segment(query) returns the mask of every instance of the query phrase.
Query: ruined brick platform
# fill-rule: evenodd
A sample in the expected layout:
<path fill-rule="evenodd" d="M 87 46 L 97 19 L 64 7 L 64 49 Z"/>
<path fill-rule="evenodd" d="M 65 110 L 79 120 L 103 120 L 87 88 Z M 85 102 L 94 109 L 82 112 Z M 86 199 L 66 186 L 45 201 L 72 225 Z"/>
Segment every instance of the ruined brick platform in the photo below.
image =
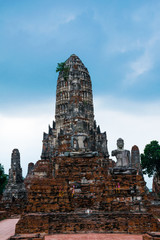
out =
<path fill-rule="evenodd" d="M 17 201 L 11 202 L 7 201 L 3 202 L 1 200 L 0 205 L 0 219 L 10 218 L 11 216 L 20 215 L 22 214 L 26 206 L 26 201 L 19 200 L 15 200 Z"/>
<path fill-rule="evenodd" d="M 28 180 L 28 203 L 25 212 L 16 226 L 16 234 L 29 233 L 45 233 L 49 234 L 58 233 L 74 233 L 99 232 L 104 233 L 108 232 L 117 233 L 145 233 L 149 231 L 159 231 L 160 227 L 158 220 L 154 218 L 152 214 L 148 212 L 149 203 L 145 189 L 145 183 L 142 175 L 110 175 L 109 168 L 112 163 L 112 161 L 98 157 L 89 158 L 77 158 L 57 157 L 56 160 L 57 167 L 54 178 L 51 175 L 53 164 L 47 160 L 38 161 L 35 171 L 35 177 L 31 179 L 31 184 Z M 119 182 L 120 188 L 116 189 Z"/>
<path fill-rule="evenodd" d="M 47 160 L 46 161 L 42 160 L 37 162 L 37 166 L 35 168 L 35 177 L 31 179 L 31 182 L 28 181 L 29 188 L 28 189 L 28 203 L 25 211 L 30 213 L 45 212 L 67 212 L 86 209 L 107 211 L 112 212 L 116 211 L 143 212 L 147 211 L 148 202 L 148 198 L 145 191 L 145 181 L 141 175 L 113 175 L 109 174 L 109 169 L 112 165 L 112 160 L 108 159 L 103 159 L 102 157 L 84 158 L 76 158 L 58 157 L 53 160 L 53 164 Z M 54 177 L 52 177 L 52 167 L 55 161 L 57 166 Z M 121 188 L 117 189 L 118 182 Z"/>
<path fill-rule="evenodd" d="M 152 230 L 157 231 L 159 228 L 158 222 L 153 217 L 151 214 L 131 213 L 117 213 L 94 213 L 90 214 L 84 213 L 60 213 L 56 214 L 52 213 L 48 214 L 30 214 L 24 215 L 18 223 L 16 227 L 16 234 L 29 233 L 38 233 L 45 232 L 46 234 L 63 233 L 87 233 L 91 232 L 106 233 L 144 233 Z"/>

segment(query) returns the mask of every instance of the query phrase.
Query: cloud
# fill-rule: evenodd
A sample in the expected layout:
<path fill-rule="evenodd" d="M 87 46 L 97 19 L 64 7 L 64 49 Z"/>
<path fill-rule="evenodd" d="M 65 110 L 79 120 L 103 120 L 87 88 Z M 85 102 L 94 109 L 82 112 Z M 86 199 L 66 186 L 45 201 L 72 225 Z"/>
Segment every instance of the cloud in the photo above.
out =
<path fill-rule="evenodd" d="M 146 144 L 153 140 L 159 140 L 159 131 L 158 133 L 160 118 L 160 111 L 156 111 L 159 105 L 159 102 L 148 103 L 139 103 L 129 102 L 125 104 L 127 105 L 122 105 L 124 101 L 120 99 L 116 99 L 112 98 L 113 102 L 114 103 L 110 102 L 111 98 L 103 97 L 97 97 L 95 100 L 95 106 L 96 120 L 103 130 L 108 132 L 109 145 L 110 151 L 115 148 L 116 140 L 120 137 L 124 138 L 126 147 L 130 149 L 133 145 L 137 144 L 142 152 Z M 150 112 L 150 109 L 153 109 L 153 112 Z"/>
<path fill-rule="evenodd" d="M 120 76 L 118 81 L 123 88 L 130 88 L 140 82 L 144 81 L 150 77 L 150 81 L 153 79 L 149 76 L 156 73 L 155 67 L 160 60 L 160 49 L 159 45 L 160 37 L 160 29 L 159 31 L 160 20 L 159 16 L 160 4 L 156 1 L 157 2 L 147 4 L 147 3 L 136 4 L 131 7 L 129 3 L 129 8 L 125 8 L 118 12 L 120 6 L 107 10 L 101 13 L 95 7 L 95 12 L 94 17 L 95 19 L 103 30 L 104 37 L 103 48 L 103 59 L 109 62 L 109 63 L 114 60 L 117 64 L 117 68 Z M 115 62 L 113 64 L 115 67 Z"/>
<path fill-rule="evenodd" d="M 48 132 L 48 125 L 52 123 L 54 112 L 53 102 L 48 101 L 44 103 L 44 102 L 36 104 L 31 104 L 27 106 L 22 106 L 16 107 L 13 111 L 13 109 L 1 111 L 0 118 L 0 130 L 1 136 L 0 141 L 1 149 L 0 147 L 1 162 L 5 169 L 6 174 L 10 166 L 11 160 L 11 153 L 14 148 L 18 148 L 20 152 L 21 156 L 21 163 L 23 171 L 23 176 L 25 176 L 27 172 L 27 167 L 29 162 L 35 162 L 40 159 L 41 152 L 42 148 L 42 144 L 43 132 Z"/>
<path fill-rule="evenodd" d="M 142 75 L 146 73 L 152 69 L 153 65 L 153 63 L 150 56 L 149 56 L 147 52 L 145 52 L 144 55 L 140 56 L 136 61 L 130 63 L 130 67 L 131 71 L 129 74 L 128 73 L 125 81 L 126 84 L 126 82 L 130 84 L 134 84 L 133 83 L 137 82 L 138 78 Z"/>
<path fill-rule="evenodd" d="M 29 22 L 27 18 L 27 21 L 23 22 L 19 25 L 19 30 L 17 31 L 23 31 L 26 33 L 34 36 L 35 35 L 40 36 L 38 35 L 43 35 L 47 36 L 51 35 L 53 38 L 53 33 L 60 28 L 60 26 L 67 24 L 76 19 L 76 14 L 72 13 L 64 13 L 57 16 L 55 16 L 55 14 L 51 17 L 45 17 L 47 18 L 42 20 L 44 21 L 37 21 Z"/>
<path fill-rule="evenodd" d="M 144 76 L 149 73 L 149 71 L 153 70 L 156 62 L 159 61 L 159 56 L 157 56 L 157 50 L 159 53 L 159 43 L 160 37 L 159 33 L 156 33 L 156 35 L 151 37 L 144 45 L 143 47 L 144 49 L 144 53 L 141 55 L 135 60 L 131 61 L 128 65 L 128 72 L 126 75 L 126 77 L 124 83 L 127 84 L 131 85 L 141 80 L 141 81 L 144 80 Z"/>
<path fill-rule="evenodd" d="M 137 27 L 137 32 L 139 33 L 135 35 L 135 39 L 131 40 L 133 41 L 137 40 L 136 41 L 140 43 L 137 45 L 137 49 L 141 50 L 144 53 L 140 54 L 137 58 L 131 60 L 128 64 L 126 75 L 124 82 L 126 84 L 132 85 L 139 82 L 144 80 L 146 76 L 147 73 L 148 75 L 151 71 L 153 72 L 156 64 L 160 59 L 159 57 L 160 49 L 159 45 L 160 37 L 159 23 L 160 25 L 159 13 L 160 5 L 157 1 L 156 5 L 152 3 L 148 5 L 146 4 L 141 7 L 134 12 L 133 12 L 131 17 L 133 21 Z"/>
<path fill-rule="evenodd" d="M 141 117 L 147 117 L 154 116 L 155 118 L 160 116 L 160 110 L 159 106 L 160 104 L 160 100 L 154 101 L 149 101 L 141 102 L 134 100 L 130 100 L 124 97 L 125 98 L 120 98 L 113 95 L 103 95 L 99 96 L 95 96 L 95 107 L 99 109 L 106 109 L 110 111 L 116 111 L 117 113 L 120 112 L 125 114 L 126 113 L 132 116 L 133 115 L 135 115 Z"/>
<path fill-rule="evenodd" d="M 29 16 L 27 11 L 25 12 L 24 10 L 23 14 L 17 11 L 16 14 L 11 14 L 10 16 L 6 15 L 3 16 L 3 22 L 4 32 L 5 30 L 10 37 L 11 37 L 19 35 L 24 35 L 28 37 L 36 37 L 34 36 L 40 37 L 42 36 L 43 38 L 48 37 L 54 37 L 53 34 L 63 25 L 69 24 L 70 22 L 74 21 L 79 14 L 80 11 L 71 9 L 68 9 L 68 11 L 64 11 L 64 9 L 60 9 L 60 7 L 54 8 L 54 6 L 50 6 L 50 8 L 46 7 L 43 11 L 40 8 L 35 15 L 35 11 L 32 11 Z"/>

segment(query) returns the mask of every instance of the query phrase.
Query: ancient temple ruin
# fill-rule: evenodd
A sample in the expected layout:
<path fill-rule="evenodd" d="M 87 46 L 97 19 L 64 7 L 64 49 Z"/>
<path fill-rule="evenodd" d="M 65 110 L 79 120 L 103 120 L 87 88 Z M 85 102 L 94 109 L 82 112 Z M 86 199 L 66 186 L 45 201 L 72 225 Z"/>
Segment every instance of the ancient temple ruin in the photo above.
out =
<path fill-rule="evenodd" d="M 5 188 L 5 190 L 3 194 L 3 201 L 6 201 L 13 202 L 16 200 L 22 200 L 26 199 L 26 191 L 22 175 L 22 169 L 20 165 L 20 154 L 18 149 L 14 149 L 12 152 L 11 159 L 11 167 L 9 170 L 9 176 L 8 183 Z"/>
<path fill-rule="evenodd" d="M 94 119 L 94 113 L 92 91 L 92 85 L 91 81 L 90 76 L 87 69 L 82 62 L 77 56 L 73 54 L 69 57 L 65 63 L 65 66 L 68 70 L 68 74 L 64 77 L 63 71 L 59 73 L 57 84 L 56 99 L 56 104 L 55 121 L 53 121 L 53 126 L 49 128 L 48 134 L 44 132 L 43 141 L 42 160 L 49 157 L 51 158 L 55 156 L 61 155 L 80 155 L 84 153 L 87 154 L 97 154 L 103 156 L 109 157 L 107 146 L 107 139 L 106 132 L 101 133 L 100 128 L 96 123 Z"/>
<path fill-rule="evenodd" d="M 111 153 L 117 157 L 117 163 L 109 158 L 106 132 L 101 133 L 100 128 L 96 123 L 94 118 L 92 89 L 91 80 L 87 69 L 79 58 L 73 54 L 65 61 L 64 66 L 67 70 L 64 75 L 64 69 L 60 70 L 57 83 L 55 120 L 52 127 L 49 126 L 49 133 L 44 133 L 41 159 L 35 164 L 26 179 L 28 192 L 28 201 L 25 212 L 19 221 L 16 227 L 16 234 L 23 234 L 40 233 L 51 234 L 55 233 L 96 232 L 144 233 L 148 231 L 159 231 L 159 223 L 150 212 L 150 202 L 147 195 L 145 182 L 142 174 L 140 170 L 140 159 L 138 147 L 134 146 L 131 152 L 123 149 L 124 142 L 121 138 L 117 149 Z"/>

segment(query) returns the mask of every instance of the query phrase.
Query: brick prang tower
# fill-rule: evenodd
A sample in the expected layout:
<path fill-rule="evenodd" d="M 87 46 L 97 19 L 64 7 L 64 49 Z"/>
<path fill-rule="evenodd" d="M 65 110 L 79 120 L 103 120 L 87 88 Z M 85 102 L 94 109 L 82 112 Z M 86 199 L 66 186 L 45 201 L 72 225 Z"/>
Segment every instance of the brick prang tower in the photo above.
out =
<path fill-rule="evenodd" d="M 109 157 L 107 146 L 107 141 L 106 132 L 102 133 L 101 134 L 100 127 L 96 125 L 96 121 L 94 119 L 94 110 L 93 106 L 92 85 L 90 77 L 87 69 L 82 62 L 77 56 L 73 54 L 65 61 L 65 66 L 68 70 L 67 76 L 64 75 L 64 70 L 60 71 L 57 83 L 56 100 L 55 123 L 53 120 L 53 126 L 49 128 L 48 134 L 44 132 L 43 141 L 42 159 L 51 158 L 55 156 L 60 155 L 78 154 L 91 153 L 96 155 Z"/>
<path fill-rule="evenodd" d="M 22 169 L 20 165 L 20 154 L 18 149 L 14 149 L 12 152 L 11 159 L 11 167 L 9 170 L 9 176 L 8 183 L 6 186 L 5 190 L 3 194 L 3 201 L 7 201 L 12 202 L 15 200 L 25 200 L 26 198 L 26 191 L 25 186 L 23 182 L 22 171 Z"/>

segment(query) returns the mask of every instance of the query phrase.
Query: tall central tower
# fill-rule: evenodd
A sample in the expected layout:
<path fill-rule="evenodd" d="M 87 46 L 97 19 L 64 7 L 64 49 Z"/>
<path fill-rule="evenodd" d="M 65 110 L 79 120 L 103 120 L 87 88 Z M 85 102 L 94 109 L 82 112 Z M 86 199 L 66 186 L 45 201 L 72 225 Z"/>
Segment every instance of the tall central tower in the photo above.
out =
<path fill-rule="evenodd" d="M 87 69 L 82 62 L 77 56 L 73 54 L 69 57 L 65 63 L 65 67 L 69 71 L 65 77 L 63 71 L 59 73 L 57 84 L 56 101 L 56 115 L 55 115 L 57 130 L 61 128 L 64 129 L 71 127 L 72 124 L 82 123 L 86 123 L 90 129 L 93 128 L 94 124 L 93 102 L 92 93 L 92 86 L 90 77 Z"/>
<path fill-rule="evenodd" d="M 59 74 L 57 84 L 56 96 L 56 100 L 55 121 L 53 121 L 53 127 L 49 126 L 49 130 L 48 134 L 44 133 L 43 143 L 42 158 L 46 158 L 69 153 L 79 154 L 86 153 L 95 152 L 100 155 L 108 156 L 106 133 L 107 132 L 101 133 L 99 125 L 98 128 L 94 119 L 93 99 L 92 92 L 92 85 L 91 81 L 90 76 L 87 69 L 79 58 L 73 53 L 63 64 L 62 62 L 63 67 L 59 70 Z"/>

